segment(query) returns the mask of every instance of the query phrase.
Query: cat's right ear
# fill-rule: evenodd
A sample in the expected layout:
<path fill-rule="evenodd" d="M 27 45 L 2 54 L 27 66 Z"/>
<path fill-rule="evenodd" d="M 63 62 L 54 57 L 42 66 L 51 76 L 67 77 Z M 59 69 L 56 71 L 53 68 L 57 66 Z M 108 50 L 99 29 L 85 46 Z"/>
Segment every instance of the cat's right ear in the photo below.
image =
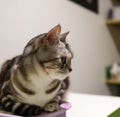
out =
<path fill-rule="evenodd" d="M 49 31 L 46 35 L 46 37 L 43 41 L 43 45 L 48 46 L 52 46 L 56 44 L 57 44 L 58 40 L 59 42 L 58 38 L 60 34 L 61 30 L 61 26 L 59 25 L 56 26 Z"/>

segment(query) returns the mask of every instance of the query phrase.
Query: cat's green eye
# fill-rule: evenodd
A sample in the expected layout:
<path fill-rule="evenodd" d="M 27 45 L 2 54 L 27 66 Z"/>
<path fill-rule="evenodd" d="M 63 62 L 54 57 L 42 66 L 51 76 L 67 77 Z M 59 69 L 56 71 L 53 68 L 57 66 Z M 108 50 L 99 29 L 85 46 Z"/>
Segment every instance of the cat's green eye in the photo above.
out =
<path fill-rule="evenodd" d="M 64 66 L 66 63 L 66 57 L 61 57 L 61 61 Z"/>

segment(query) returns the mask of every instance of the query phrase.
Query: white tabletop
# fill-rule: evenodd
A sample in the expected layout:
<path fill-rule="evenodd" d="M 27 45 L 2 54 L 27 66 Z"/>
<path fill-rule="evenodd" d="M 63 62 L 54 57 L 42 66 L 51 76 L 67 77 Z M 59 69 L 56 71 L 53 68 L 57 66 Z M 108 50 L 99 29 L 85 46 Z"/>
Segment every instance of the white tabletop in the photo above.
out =
<path fill-rule="evenodd" d="M 71 110 L 70 108 L 67 112 L 67 117 L 76 117 L 74 116 L 79 117 L 107 117 L 107 115 L 108 115 L 119 107 L 120 107 L 120 99 L 119 97 L 111 96 L 101 96 L 97 95 L 81 94 L 75 93 L 71 93 L 69 94 L 68 95 L 68 100 L 72 105 Z"/>

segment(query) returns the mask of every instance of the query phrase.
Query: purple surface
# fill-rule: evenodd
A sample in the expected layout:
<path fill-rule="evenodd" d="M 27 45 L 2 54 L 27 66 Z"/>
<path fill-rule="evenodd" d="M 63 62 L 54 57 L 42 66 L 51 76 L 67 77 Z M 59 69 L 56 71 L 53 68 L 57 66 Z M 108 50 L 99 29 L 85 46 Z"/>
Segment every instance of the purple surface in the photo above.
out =
<path fill-rule="evenodd" d="M 21 116 L 12 115 L 8 114 L 0 113 L 0 117 L 23 117 Z"/>
<path fill-rule="evenodd" d="M 55 117 L 66 117 L 66 112 L 57 116 Z"/>
<path fill-rule="evenodd" d="M 71 104 L 68 102 L 64 102 L 60 105 L 60 109 L 59 110 L 52 113 L 44 113 L 41 115 L 35 117 L 66 117 L 66 109 L 67 111 L 70 107 L 71 109 Z M 21 116 L 12 115 L 8 114 L 0 113 L 0 117 L 23 117 Z"/>
<path fill-rule="evenodd" d="M 67 102 L 65 102 L 61 104 L 60 107 L 67 110 L 67 109 L 71 108 L 71 104 Z"/>

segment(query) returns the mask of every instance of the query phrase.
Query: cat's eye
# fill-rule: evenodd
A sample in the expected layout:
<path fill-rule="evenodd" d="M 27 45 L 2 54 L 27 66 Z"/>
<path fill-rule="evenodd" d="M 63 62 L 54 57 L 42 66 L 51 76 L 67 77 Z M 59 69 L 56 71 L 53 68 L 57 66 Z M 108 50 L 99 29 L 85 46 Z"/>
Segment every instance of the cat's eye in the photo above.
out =
<path fill-rule="evenodd" d="M 64 66 L 66 63 L 66 57 L 61 57 L 61 61 Z"/>

